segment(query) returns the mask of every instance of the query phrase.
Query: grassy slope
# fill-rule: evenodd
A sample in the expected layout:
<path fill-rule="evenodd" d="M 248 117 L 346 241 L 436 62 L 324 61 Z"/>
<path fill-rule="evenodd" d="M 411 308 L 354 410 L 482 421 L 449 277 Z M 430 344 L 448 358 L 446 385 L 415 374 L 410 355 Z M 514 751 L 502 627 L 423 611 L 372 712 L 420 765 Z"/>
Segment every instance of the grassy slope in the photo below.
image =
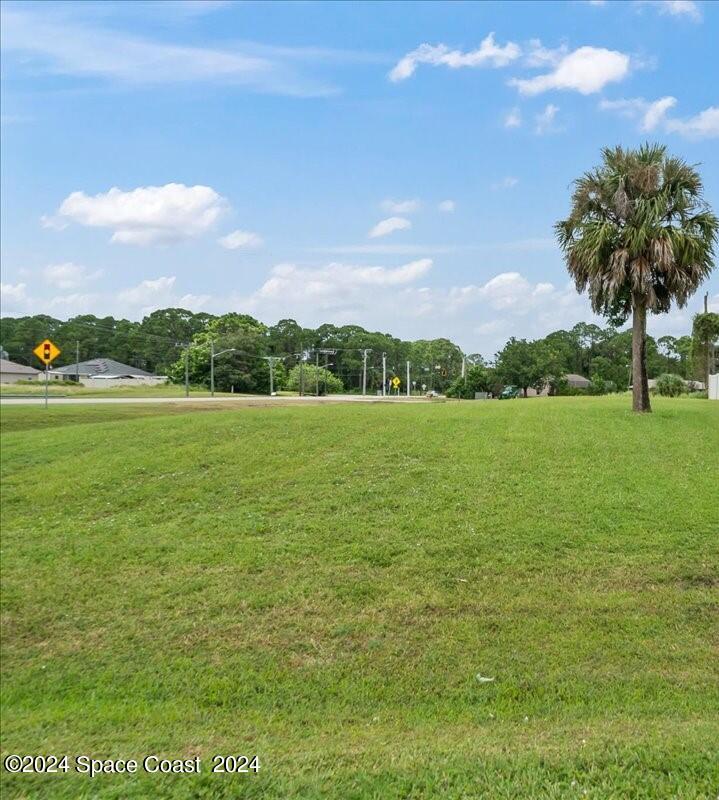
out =
<path fill-rule="evenodd" d="M 413 406 L 332 406 L 164 415 L 159 409 L 102 408 L 82 421 L 83 408 L 3 408 L 3 753 L 88 753 L 115 756 L 260 753 L 259 776 L 98 778 L 3 776 L 4 797 L 263 797 L 714 798 L 719 780 L 719 693 L 717 677 L 719 405 L 697 400 L 656 400 L 653 416 L 632 416 L 626 398 L 546 400 Z M 57 426 L 28 428 L 48 412 Z M 497 679 L 481 685 L 477 673 Z"/>

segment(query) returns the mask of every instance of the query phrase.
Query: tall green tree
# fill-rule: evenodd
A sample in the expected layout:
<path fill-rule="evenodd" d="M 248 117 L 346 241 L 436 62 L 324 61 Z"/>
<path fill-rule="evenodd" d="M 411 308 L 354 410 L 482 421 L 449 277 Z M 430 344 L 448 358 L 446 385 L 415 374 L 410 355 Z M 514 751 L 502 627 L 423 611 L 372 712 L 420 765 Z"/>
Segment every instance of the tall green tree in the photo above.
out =
<path fill-rule="evenodd" d="M 496 371 L 499 378 L 509 385 L 514 385 L 522 389 L 526 398 L 529 386 L 535 388 L 538 392 L 542 391 L 550 381 L 556 381 L 564 375 L 561 359 L 545 340 L 529 341 L 512 337 L 501 351 L 496 355 Z"/>
<path fill-rule="evenodd" d="M 632 358 L 633 407 L 636 412 L 651 412 L 648 388 L 646 356 L 646 312 L 668 312 L 673 300 L 681 308 L 711 272 L 719 221 L 703 199 L 703 185 L 698 171 L 679 158 L 668 156 L 664 146 L 647 144 L 636 150 L 626 150 L 620 147 L 603 149 L 601 164 L 575 181 L 570 216 L 555 225 L 557 237 L 564 254 L 568 270 L 580 292 L 588 290 L 593 310 L 615 320 L 633 317 Z"/>
<path fill-rule="evenodd" d="M 719 342 L 719 314 L 712 312 L 707 312 L 695 315 L 693 322 L 692 349 L 692 355 L 694 359 L 697 373 L 702 375 L 705 387 L 708 387 L 709 374 L 715 367 L 715 353 L 716 347 Z"/>

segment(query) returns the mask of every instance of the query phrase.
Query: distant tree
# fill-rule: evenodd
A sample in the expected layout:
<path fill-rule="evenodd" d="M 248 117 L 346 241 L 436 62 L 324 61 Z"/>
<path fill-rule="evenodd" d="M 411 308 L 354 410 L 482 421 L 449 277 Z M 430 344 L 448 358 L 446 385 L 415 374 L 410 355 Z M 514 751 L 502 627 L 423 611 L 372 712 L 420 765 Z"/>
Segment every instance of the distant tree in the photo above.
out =
<path fill-rule="evenodd" d="M 465 360 L 467 365 L 478 366 L 486 366 L 486 362 L 480 353 L 473 353 L 465 356 Z"/>
<path fill-rule="evenodd" d="M 540 391 L 547 385 L 552 378 L 559 379 L 563 373 L 561 360 L 551 348 L 542 340 L 532 342 L 512 337 L 503 349 L 496 355 L 496 367 L 497 375 L 507 384 L 517 386 L 522 389 L 525 397 L 530 386 Z"/>
<path fill-rule="evenodd" d="M 694 377 L 692 367 L 692 360 L 691 356 L 692 348 L 692 336 L 685 335 L 676 339 L 675 348 L 679 362 L 679 373 L 686 379 Z"/>
<path fill-rule="evenodd" d="M 191 341 L 195 335 L 205 330 L 214 317 L 206 313 L 196 314 L 183 308 L 168 308 L 154 311 L 143 319 L 139 327 L 137 338 L 137 349 L 144 362 L 145 369 L 165 374 L 181 353 L 185 344 Z"/>
<path fill-rule="evenodd" d="M 656 313 L 669 311 L 672 301 L 682 307 L 713 270 L 713 253 L 719 222 L 704 201 L 701 178 L 696 170 L 678 158 L 668 156 L 664 146 L 646 144 L 637 150 L 606 148 L 602 151 L 602 165 L 576 180 L 570 216 L 556 224 L 557 237 L 578 291 L 588 290 L 593 310 L 613 319 L 625 319 L 633 313 L 633 409 L 639 412 L 650 412 L 646 350 L 646 310 Z"/>
<path fill-rule="evenodd" d="M 476 365 L 467 368 L 465 378 L 460 376 L 455 379 L 446 391 L 447 396 L 468 399 L 473 399 L 476 392 L 489 392 L 492 380 L 491 372 L 484 365 Z"/>
<path fill-rule="evenodd" d="M 215 351 L 232 350 L 215 359 L 215 386 L 219 391 L 249 392 L 269 393 L 269 366 L 265 358 L 268 348 L 267 327 L 252 317 L 244 314 L 229 313 L 211 320 L 204 330 L 194 335 L 187 353 L 189 364 L 189 379 L 192 384 L 210 386 L 210 374 L 211 345 L 214 341 Z M 185 366 L 185 348 L 170 368 L 169 374 L 176 383 L 184 382 Z M 281 386 L 283 372 L 277 369 L 277 389 Z"/>
<path fill-rule="evenodd" d="M 692 353 L 698 374 L 702 375 L 705 387 L 708 387 L 710 371 L 715 368 L 715 350 L 719 341 L 719 314 L 710 312 L 695 315 L 693 322 L 692 347 Z"/>
<path fill-rule="evenodd" d="M 10 359 L 18 363 L 39 367 L 40 363 L 32 352 L 35 347 L 47 337 L 53 338 L 62 322 L 47 315 L 35 315 L 37 316 L 14 318 L 3 318 L 0 333 L 0 342 L 9 355 Z"/>
<path fill-rule="evenodd" d="M 286 385 L 290 391 L 300 391 L 300 382 L 303 381 L 303 390 L 305 394 L 314 394 L 317 390 L 321 395 L 326 394 L 341 393 L 345 390 L 343 382 L 329 370 L 322 367 L 317 368 L 315 364 L 305 363 L 302 367 L 298 364 L 291 369 L 288 375 Z"/>

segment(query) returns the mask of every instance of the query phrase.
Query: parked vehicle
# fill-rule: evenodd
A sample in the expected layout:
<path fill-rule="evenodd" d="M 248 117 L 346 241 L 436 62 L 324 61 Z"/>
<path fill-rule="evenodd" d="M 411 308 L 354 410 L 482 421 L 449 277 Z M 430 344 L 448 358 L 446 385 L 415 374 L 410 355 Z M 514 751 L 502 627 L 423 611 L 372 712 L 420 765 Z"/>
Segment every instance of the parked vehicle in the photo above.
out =
<path fill-rule="evenodd" d="M 509 386 L 505 386 L 503 390 L 499 396 L 499 399 L 512 399 L 520 397 L 520 388 L 512 385 L 507 385 Z"/>

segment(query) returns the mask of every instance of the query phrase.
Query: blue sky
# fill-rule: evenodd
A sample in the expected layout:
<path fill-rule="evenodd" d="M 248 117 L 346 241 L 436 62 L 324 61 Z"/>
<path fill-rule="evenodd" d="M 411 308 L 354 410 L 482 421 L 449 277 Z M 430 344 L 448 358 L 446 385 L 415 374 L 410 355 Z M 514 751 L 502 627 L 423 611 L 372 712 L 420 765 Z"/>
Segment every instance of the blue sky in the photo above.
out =
<path fill-rule="evenodd" d="M 659 141 L 701 168 L 708 201 L 719 210 L 719 107 L 716 44 L 719 39 L 719 4 L 697 2 L 435 3 L 235 3 L 209 2 L 2 3 L 2 256 L 3 314 L 113 314 L 138 319 L 151 309 L 175 304 L 216 313 L 233 310 L 251 313 L 269 324 L 289 316 L 306 325 L 354 323 L 409 338 L 451 337 L 467 351 L 491 354 L 511 335 L 534 337 L 591 317 L 587 301 L 570 286 L 551 228 L 567 212 L 570 182 L 598 161 L 601 146 Z M 650 333 L 683 335 L 706 290 L 719 309 L 719 273 L 683 309 L 650 321 Z"/>

